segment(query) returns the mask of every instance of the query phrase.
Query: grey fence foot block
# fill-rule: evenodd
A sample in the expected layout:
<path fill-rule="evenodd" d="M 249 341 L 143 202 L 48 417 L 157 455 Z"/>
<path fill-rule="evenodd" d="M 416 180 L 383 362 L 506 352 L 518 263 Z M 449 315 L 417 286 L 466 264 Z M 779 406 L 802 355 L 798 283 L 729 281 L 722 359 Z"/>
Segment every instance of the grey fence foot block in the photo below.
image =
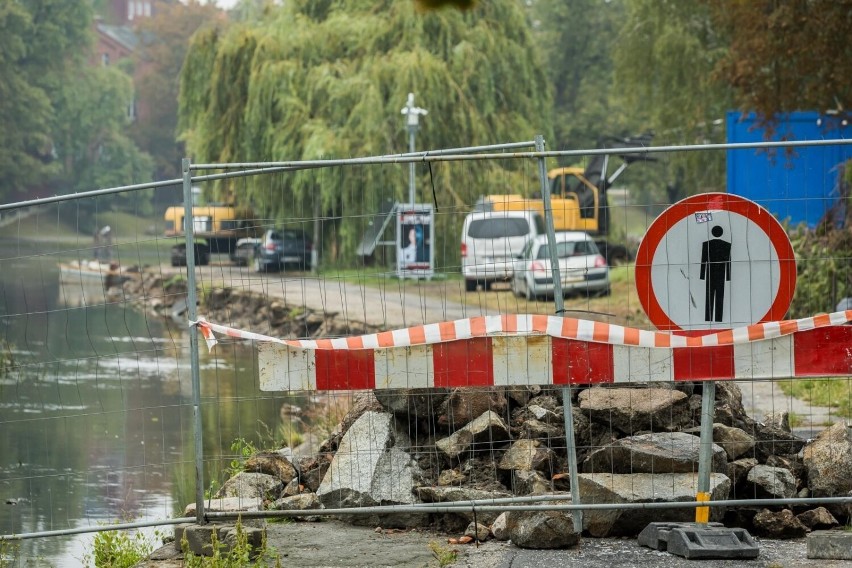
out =
<path fill-rule="evenodd" d="M 651 523 L 639 534 L 639 544 L 690 559 L 749 559 L 758 558 L 759 548 L 748 532 L 740 528 L 727 528 L 719 523 L 700 524 L 696 523 Z"/>
<path fill-rule="evenodd" d="M 807 558 L 812 559 L 821 559 L 852 560 L 852 532 L 844 530 L 824 530 L 822 531 L 814 531 L 807 536 Z"/>
<path fill-rule="evenodd" d="M 649 524 L 642 530 L 638 536 L 638 543 L 642 546 L 648 547 L 660 551 L 666 551 L 670 532 L 676 528 L 693 528 L 698 527 L 715 528 L 719 528 L 723 527 L 722 523 L 714 522 L 704 524 L 684 522 L 655 522 Z"/>
<path fill-rule="evenodd" d="M 212 556 L 213 552 L 212 537 L 214 530 L 222 552 L 230 551 L 236 545 L 237 537 L 235 525 L 225 525 L 209 524 L 205 525 L 189 524 L 182 524 L 175 527 L 175 546 L 177 550 L 184 552 L 191 552 L 196 555 L 205 556 Z M 242 529 L 246 536 L 247 543 L 252 547 L 253 554 L 257 554 L 261 547 L 263 536 L 263 529 L 243 526 Z M 182 544 L 185 538 L 187 548 L 184 550 Z"/>

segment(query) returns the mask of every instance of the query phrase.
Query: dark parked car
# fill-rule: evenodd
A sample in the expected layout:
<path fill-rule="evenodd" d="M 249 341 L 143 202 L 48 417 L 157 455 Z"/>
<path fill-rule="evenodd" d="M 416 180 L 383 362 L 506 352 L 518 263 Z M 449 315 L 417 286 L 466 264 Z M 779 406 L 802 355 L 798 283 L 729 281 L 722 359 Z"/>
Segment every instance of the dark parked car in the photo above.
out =
<path fill-rule="evenodd" d="M 209 264 L 210 260 L 210 247 L 206 240 L 198 239 L 194 243 L 194 256 L 196 266 L 205 266 Z M 176 267 L 181 266 L 186 266 L 187 261 L 186 254 L 186 248 L 185 244 L 177 244 L 171 248 L 170 257 L 171 265 Z"/>
<path fill-rule="evenodd" d="M 255 271 L 262 272 L 269 270 L 280 270 L 289 265 L 302 270 L 310 266 L 311 260 L 312 242 L 303 231 L 291 229 L 272 229 L 265 232 L 255 247 L 253 263 Z"/>

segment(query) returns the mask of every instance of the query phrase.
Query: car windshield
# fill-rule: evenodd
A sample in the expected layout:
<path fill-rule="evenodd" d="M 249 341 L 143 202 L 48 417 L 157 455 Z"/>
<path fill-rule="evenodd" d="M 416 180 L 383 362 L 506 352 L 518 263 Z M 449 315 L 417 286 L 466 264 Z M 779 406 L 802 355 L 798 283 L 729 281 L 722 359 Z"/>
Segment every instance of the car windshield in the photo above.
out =
<path fill-rule="evenodd" d="M 274 231 L 269 235 L 269 239 L 274 240 L 285 240 L 290 241 L 303 239 L 303 235 L 297 231 L 293 230 L 280 230 L 278 231 Z"/>
<path fill-rule="evenodd" d="M 557 258 L 565 258 L 575 256 L 582 256 L 598 254 L 598 249 L 593 241 L 571 241 L 567 242 L 561 242 L 556 244 Z M 538 250 L 536 259 L 550 259 L 549 246 L 546 244 L 541 246 Z"/>
<path fill-rule="evenodd" d="M 529 224 L 525 218 L 500 217 L 492 218 L 475 220 L 470 223 L 468 230 L 468 237 L 480 239 L 492 239 L 524 236 L 529 234 Z"/>

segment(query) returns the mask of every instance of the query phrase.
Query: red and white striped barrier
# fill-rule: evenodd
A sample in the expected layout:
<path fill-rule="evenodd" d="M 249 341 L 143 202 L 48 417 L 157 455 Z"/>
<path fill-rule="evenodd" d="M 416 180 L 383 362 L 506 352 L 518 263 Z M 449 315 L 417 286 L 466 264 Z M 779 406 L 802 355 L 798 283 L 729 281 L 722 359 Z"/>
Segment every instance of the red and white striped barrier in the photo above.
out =
<path fill-rule="evenodd" d="M 490 386 L 497 385 L 549 385 L 717 380 L 739 380 L 852 375 L 852 327 L 840 326 L 852 319 L 851 310 L 796 320 L 763 323 L 698 336 L 649 331 L 590 321 L 542 315 L 510 315 L 477 317 L 355 337 L 318 340 L 284 340 L 211 323 L 201 318 L 196 324 L 211 348 L 216 344 L 215 332 L 230 337 L 258 341 L 261 390 L 274 391 Z"/>

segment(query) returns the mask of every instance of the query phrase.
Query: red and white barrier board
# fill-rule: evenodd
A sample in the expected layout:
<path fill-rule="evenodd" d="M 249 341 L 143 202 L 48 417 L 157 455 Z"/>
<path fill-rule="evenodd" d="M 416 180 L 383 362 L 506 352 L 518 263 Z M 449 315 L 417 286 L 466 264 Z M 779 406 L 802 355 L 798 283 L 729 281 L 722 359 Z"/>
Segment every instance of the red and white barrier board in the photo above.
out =
<path fill-rule="evenodd" d="M 210 346 L 216 345 L 215 334 L 258 341 L 261 390 L 271 391 L 315 391 L 398 388 L 464 387 L 506 385 L 571 385 L 717 380 L 738 380 L 841 376 L 852 375 L 852 327 L 839 325 L 852 320 L 852 310 L 797 320 L 770 322 L 698 336 L 641 330 L 597 322 L 541 315 L 509 315 L 472 318 L 362 336 L 323 340 L 283 340 L 213 324 L 202 319 L 196 323 Z"/>

